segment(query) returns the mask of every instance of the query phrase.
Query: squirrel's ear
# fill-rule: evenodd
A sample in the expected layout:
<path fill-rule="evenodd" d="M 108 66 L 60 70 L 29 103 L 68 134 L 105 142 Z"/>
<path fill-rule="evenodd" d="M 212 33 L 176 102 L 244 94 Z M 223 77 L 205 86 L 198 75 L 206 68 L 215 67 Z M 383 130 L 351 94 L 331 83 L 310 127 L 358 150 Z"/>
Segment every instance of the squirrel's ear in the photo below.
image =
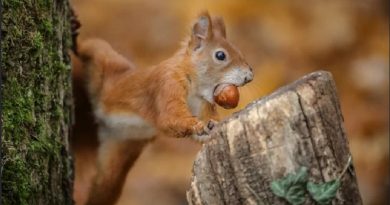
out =
<path fill-rule="evenodd" d="M 212 21 L 212 25 L 214 32 L 225 38 L 226 38 L 226 31 L 225 24 L 223 18 L 218 16 L 219 17 L 214 17 Z"/>
<path fill-rule="evenodd" d="M 191 39 L 191 43 L 194 49 L 195 50 L 201 47 L 204 42 L 212 37 L 212 28 L 211 19 L 209 13 L 205 11 L 201 13 L 200 14 L 195 24 L 193 25 Z"/>

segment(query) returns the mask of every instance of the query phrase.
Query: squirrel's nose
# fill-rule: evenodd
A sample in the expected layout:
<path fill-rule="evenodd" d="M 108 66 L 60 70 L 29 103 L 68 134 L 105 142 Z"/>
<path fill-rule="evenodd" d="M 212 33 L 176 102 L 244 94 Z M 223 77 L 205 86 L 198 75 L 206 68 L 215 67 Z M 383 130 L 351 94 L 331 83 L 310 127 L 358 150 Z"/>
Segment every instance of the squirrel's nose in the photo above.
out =
<path fill-rule="evenodd" d="M 245 77 L 244 80 L 245 83 L 248 83 L 252 81 L 252 79 L 248 77 Z"/>
<path fill-rule="evenodd" d="M 244 78 L 244 82 L 247 83 L 251 82 L 253 79 L 253 74 L 252 69 L 253 68 L 249 67 L 249 71 L 247 73 L 246 71 L 246 76 Z"/>
<path fill-rule="evenodd" d="M 248 83 L 252 81 L 253 79 L 253 74 L 251 71 L 250 74 L 249 73 L 246 77 L 245 75 L 244 82 L 247 83 Z"/>

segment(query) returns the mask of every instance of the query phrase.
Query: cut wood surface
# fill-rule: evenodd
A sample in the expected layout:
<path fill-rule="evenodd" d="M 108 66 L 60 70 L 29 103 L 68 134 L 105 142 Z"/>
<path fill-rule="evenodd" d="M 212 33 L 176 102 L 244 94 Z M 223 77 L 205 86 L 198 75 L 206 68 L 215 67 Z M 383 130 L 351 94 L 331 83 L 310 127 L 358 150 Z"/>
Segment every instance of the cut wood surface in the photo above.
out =
<path fill-rule="evenodd" d="M 220 123 L 211 134 L 214 139 L 204 145 L 198 154 L 193 167 L 193 175 L 190 188 L 187 193 L 188 204 L 208 204 L 212 205 L 223 204 L 288 204 L 285 200 L 276 196 L 270 189 L 270 183 L 298 170 L 303 166 L 308 168 L 309 181 L 317 183 L 326 182 L 336 179 L 347 165 L 350 154 L 348 142 L 343 125 L 343 119 L 336 90 L 335 84 L 330 73 L 321 71 L 312 73 L 293 83 L 277 91 L 250 104 L 246 108 Z M 352 164 L 341 178 L 341 186 L 331 204 L 362 204 L 357 184 L 355 173 Z M 315 204 L 308 194 L 304 204 Z"/>

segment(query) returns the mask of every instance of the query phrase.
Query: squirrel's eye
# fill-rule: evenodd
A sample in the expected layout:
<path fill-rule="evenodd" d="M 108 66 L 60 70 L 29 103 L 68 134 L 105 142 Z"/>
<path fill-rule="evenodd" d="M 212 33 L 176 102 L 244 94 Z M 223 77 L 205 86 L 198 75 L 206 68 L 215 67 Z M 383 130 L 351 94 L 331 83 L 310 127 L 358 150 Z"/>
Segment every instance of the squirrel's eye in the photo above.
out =
<path fill-rule="evenodd" d="M 217 51 L 215 54 L 216 59 L 220 60 L 221 61 L 225 60 L 226 56 L 224 52 L 222 51 Z"/>

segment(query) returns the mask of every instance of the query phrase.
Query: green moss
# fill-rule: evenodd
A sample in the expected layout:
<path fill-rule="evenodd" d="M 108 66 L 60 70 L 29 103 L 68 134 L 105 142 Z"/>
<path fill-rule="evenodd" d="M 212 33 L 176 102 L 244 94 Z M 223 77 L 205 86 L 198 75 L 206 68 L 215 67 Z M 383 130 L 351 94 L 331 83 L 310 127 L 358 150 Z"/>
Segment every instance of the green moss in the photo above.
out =
<path fill-rule="evenodd" d="M 51 34 L 49 35 L 53 34 L 54 29 L 51 20 L 47 19 L 44 19 L 41 26 L 41 30 L 45 31 L 44 32 L 44 33 L 49 34 Z"/>
<path fill-rule="evenodd" d="M 63 39 L 70 39 L 70 30 L 67 1 L 59 1 L 41 0 L 37 1 L 23 0 L 3 0 L 2 4 L 3 8 L 2 31 L 4 37 L 1 42 L 2 50 L 2 62 L 3 82 L 2 87 L 3 109 L 2 113 L 3 123 L 2 159 L 3 163 L 2 182 L 2 204 L 70 204 L 70 186 L 68 178 L 71 174 L 70 161 L 63 151 L 68 149 L 64 146 L 67 139 L 62 130 L 69 129 L 63 126 L 69 124 L 70 109 L 66 99 L 71 97 L 70 86 L 70 73 L 69 58 L 66 53 L 70 40 L 63 42 Z"/>
<path fill-rule="evenodd" d="M 44 45 L 43 38 L 41 34 L 39 33 L 41 32 L 35 32 L 31 33 L 31 38 L 30 36 L 32 47 L 38 50 L 39 50 L 43 49 Z"/>

